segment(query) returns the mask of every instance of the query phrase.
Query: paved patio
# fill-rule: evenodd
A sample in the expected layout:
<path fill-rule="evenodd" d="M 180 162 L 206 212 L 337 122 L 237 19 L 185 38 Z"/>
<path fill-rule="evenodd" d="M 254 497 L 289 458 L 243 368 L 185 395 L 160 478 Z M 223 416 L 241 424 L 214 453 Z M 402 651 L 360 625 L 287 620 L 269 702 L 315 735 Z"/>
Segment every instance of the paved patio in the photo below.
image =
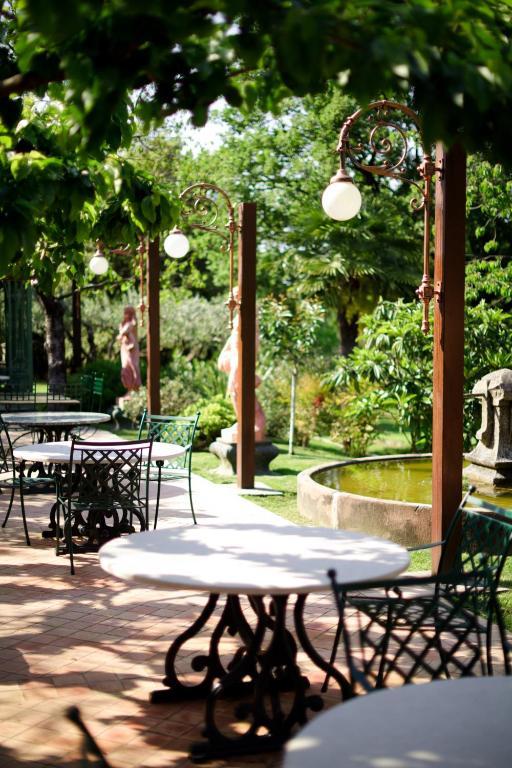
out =
<path fill-rule="evenodd" d="M 69 705 L 78 705 L 84 719 L 114 768 L 184 768 L 191 765 L 187 756 L 190 743 L 201 739 L 204 706 L 203 702 L 151 705 L 148 700 L 149 692 L 162 686 L 164 657 L 170 643 L 196 617 L 205 601 L 205 594 L 135 588 L 102 572 L 96 553 L 76 557 L 77 573 L 71 578 L 68 557 L 55 557 L 51 541 L 41 539 L 40 533 L 47 525 L 51 497 L 33 496 L 28 500 L 28 516 L 33 545 L 30 549 L 24 543 L 19 507 L 15 507 L 7 528 L 0 531 L 0 592 L 2 624 L 0 628 L 0 768 L 55 766 L 78 767 L 79 732 L 64 716 Z M 280 525 L 286 521 L 222 486 L 195 477 L 194 484 L 198 523 L 221 524 L 240 520 Z M 307 611 L 307 629 L 317 648 L 329 654 L 337 618 L 331 594 L 309 596 Z M 159 528 L 191 524 L 186 488 L 164 483 Z M 275 768 L 281 764 L 277 754 L 208 763 L 213 768 L 254 766 Z M 299 662 L 312 682 L 312 693 L 318 690 L 324 675 L 299 654 Z M 204 647 L 201 637 L 189 643 L 181 667 L 190 675 L 188 659 Z M 226 726 L 234 705 L 227 700 L 221 706 Z M 335 684 L 331 684 L 327 704 L 339 701 Z M 2 520 L 8 497 L 0 496 L 0 514 Z M 234 646 L 229 637 L 225 645 L 226 656 Z"/>
<path fill-rule="evenodd" d="M 162 686 L 164 655 L 172 639 L 197 616 L 205 600 L 205 594 L 134 588 L 105 574 L 99 567 L 97 554 L 78 555 L 76 576 L 70 577 L 68 557 L 56 558 L 50 541 L 41 539 L 40 533 L 47 525 L 50 497 L 34 495 L 28 499 L 28 518 L 33 547 L 24 545 L 19 507 L 15 507 L 6 529 L 0 530 L 0 592 L 2 604 L 0 635 L 0 766 L 5 767 L 78 765 L 79 731 L 63 717 L 67 707 L 77 703 L 87 724 L 115 768 L 146 766 L 173 768 L 190 765 L 187 756 L 190 743 L 201 738 L 204 703 L 152 705 L 148 702 L 149 691 Z M 220 524 L 240 519 L 278 524 L 286 521 L 223 487 L 195 477 L 194 488 L 199 523 Z M 310 632 L 318 648 L 330 649 L 337 615 L 330 595 L 311 596 L 308 612 Z M 164 484 L 159 528 L 190 524 L 188 498 L 183 487 Z M 269 755 L 209 764 L 217 766 L 278 766 L 279 756 Z M 320 672 L 304 663 L 315 689 L 323 677 Z M 200 639 L 186 647 L 190 655 L 202 645 Z M 0 498 L 2 520 L 8 499 L 5 495 Z M 338 701 L 334 685 L 329 700 Z M 226 717 L 232 704 L 225 702 Z"/>

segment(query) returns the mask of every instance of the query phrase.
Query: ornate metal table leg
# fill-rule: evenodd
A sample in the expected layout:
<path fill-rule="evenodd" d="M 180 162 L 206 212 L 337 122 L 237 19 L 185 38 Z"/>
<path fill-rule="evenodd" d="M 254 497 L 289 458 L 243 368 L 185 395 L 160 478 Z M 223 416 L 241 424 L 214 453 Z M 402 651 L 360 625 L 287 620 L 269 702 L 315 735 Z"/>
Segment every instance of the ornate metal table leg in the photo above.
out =
<path fill-rule="evenodd" d="M 206 704 L 206 722 L 204 733 L 206 740 L 192 745 L 191 755 L 194 763 L 237 755 L 250 754 L 279 749 L 289 737 L 295 725 L 306 723 L 308 708 L 318 712 L 324 704 L 320 696 L 306 696 L 308 681 L 301 673 L 296 661 L 296 644 L 289 641 L 291 636 L 286 627 L 287 595 L 272 596 L 273 616 L 269 617 L 262 599 L 252 598 L 252 604 L 257 607 L 258 622 L 250 643 L 246 644 L 246 651 L 210 691 Z M 253 678 L 253 690 L 250 700 L 234 708 L 234 723 L 244 722 L 249 724 L 244 733 L 222 731 L 217 724 L 217 704 L 231 693 L 248 675 Z M 265 635 L 270 630 L 271 634 L 269 645 L 263 650 L 262 645 Z M 282 681 L 285 677 L 288 691 L 283 691 Z M 225 720 L 225 707 L 221 714 Z"/>
<path fill-rule="evenodd" d="M 315 665 L 327 674 L 329 678 L 333 678 L 339 685 L 343 700 L 347 699 L 352 697 L 351 687 L 348 681 L 342 673 L 331 663 L 327 661 L 320 655 L 311 642 L 307 633 L 304 623 L 304 606 L 308 595 L 300 594 L 297 598 L 294 609 L 294 620 L 296 635 L 303 650 Z"/>
<path fill-rule="evenodd" d="M 229 667 L 235 663 L 239 663 L 244 649 L 238 649 L 229 665 L 224 666 L 220 657 L 219 644 L 225 632 L 233 636 L 239 633 L 244 644 L 250 642 L 253 635 L 253 631 L 243 615 L 238 596 L 228 595 L 220 617 L 211 634 L 208 652 L 193 657 L 190 664 L 193 671 L 205 673 L 202 680 L 195 684 L 187 684 L 182 682 L 176 666 L 176 660 L 183 646 L 191 639 L 197 636 L 205 626 L 215 610 L 219 598 L 219 594 L 211 594 L 201 613 L 192 625 L 173 641 L 167 653 L 165 664 L 165 677 L 162 682 L 168 688 L 152 692 L 150 701 L 156 703 L 190 700 L 204 698 L 210 693 L 215 680 L 226 675 Z M 248 685 L 242 681 L 234 693 L 241 696 L 246 690 Z"/>

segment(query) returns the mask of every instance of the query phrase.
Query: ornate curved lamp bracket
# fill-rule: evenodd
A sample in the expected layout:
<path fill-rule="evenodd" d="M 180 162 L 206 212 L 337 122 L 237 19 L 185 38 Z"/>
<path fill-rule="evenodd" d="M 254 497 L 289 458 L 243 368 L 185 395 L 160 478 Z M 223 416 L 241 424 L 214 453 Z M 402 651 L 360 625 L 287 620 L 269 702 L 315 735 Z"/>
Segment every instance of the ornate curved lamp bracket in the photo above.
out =
<path fill-rule="evenodd" d="M 432 184 L 435 174 L 443 175 L 443 168 L 435 165 L 431 150 L 427 150 L 423 143 L 420 117 L 414 111 L 405 105 L 389 100 L 380 100 L 358 110 L 345 120 L 340 132 L 337 150 L 340 156 L 340 176 L 347 178 L 346 165 L 348 159 L 355 168 L 369 174 L 397 179 L 414 187 L 418 192 L 409 202 L 414 212 L 423 210 L 424 219 L 423 274 L 421 283 L 416 292 L 423 305 L 422 329 L 425 334 L 429 331 L 429 305 L 433 298 L 441 294 L 441 286 L 433 287 L 430 275 L 430 259 Z M 410 153 L 418 148 L 421 150 L 422 160 L 417 169 L 419 180 L 406 177 L 407 161 Z M 352 141 L 350 133 L 354 125 L 362 121 L 370 132 L 366 143 Z M 416 128 L 417 135 L 415 139 L 411 139 L 403 125 L 404 118 Z"/>
<path fill-rule="evenodd" d="M 203 182 L 198 182 L 186 188 L 179 197 L 182 203 L 181 216 L 185 219 L 190 228 L 212 233 L 218 236 L 224 241 L 221 247 L 222 251 L 228 250 L 229 264 L 229 299 L 225 302 L 229 312 L 230 326 L 232 330 L 234 312 L 240 306 L 240 301 L 235 297 L 234 286 L 234 250 L 235 236 L 238 231 L 238 227 L 235 219 L 234 208 L 227 193 L 215 184 Z"/>

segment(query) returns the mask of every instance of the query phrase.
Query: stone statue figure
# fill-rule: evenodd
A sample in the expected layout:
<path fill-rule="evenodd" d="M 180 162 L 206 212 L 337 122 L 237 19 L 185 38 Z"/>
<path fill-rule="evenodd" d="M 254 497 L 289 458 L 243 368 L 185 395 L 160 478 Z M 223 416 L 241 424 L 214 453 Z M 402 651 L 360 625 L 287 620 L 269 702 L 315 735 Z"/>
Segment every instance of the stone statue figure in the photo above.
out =
<path fill-rule="evenodd" d="M 227 392 L 232 401 L 235 412 L 239 420 L 239 384 L 238 380 L 239 358 L 238 349 L 239 317 L 238 310 L 235 315 L 231 333 L 218 358 L 218 369 L 228 375 Z M 255 398 L 255 438 L 257 442 L 265 441 L 265 416 L 262 408 L 257 398 Z M 222 440 L 227 442 L 236 443 L 238 439 L 238 422 L 231 427 L 222 431 Z M 257 375 L 255 381 L 255 387 L 259 386 L 261 381 Z M 258 331 L 256 331 L 256 351 L 258 348 Z M 234 292 L 236 297 L 236 288 Z"/>
<path fill-rule="evenodd" d="M 137 336 L 137 321 L 135 308 L 127 305 L 124 309 L 123 319 L 119 326 L 119 334 L 117 338 L 120 343 L 121 364 L 122 368 L 121 373 L 121 380 L 128 393 L 138 390 L 141 384 L 140 367 L 140 355 L 139 344 Z"/>

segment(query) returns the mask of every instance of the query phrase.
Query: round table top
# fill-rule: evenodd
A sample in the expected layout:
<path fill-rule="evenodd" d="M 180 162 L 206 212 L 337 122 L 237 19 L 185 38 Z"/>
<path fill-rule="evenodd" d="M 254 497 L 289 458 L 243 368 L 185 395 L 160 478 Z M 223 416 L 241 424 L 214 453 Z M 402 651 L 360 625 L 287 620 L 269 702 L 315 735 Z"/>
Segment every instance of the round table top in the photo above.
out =
<path fill-rule="evenodd" d="M 110 414 L 95 412 L 67 411 L 27 411 L 16 413 L 5 413 L 2 417 L 4 422 L 9 425 L 17 425 L 31 427 L 43 427 L 47 426 L 60 427 L 68 427 L 89 425 L 110 422 L 111 418 Z"/>
<path fill-rule="evenodd" d="M 59 464 L 69 463 L 71 459 L 71 441 L 55 441 L 28 445 L 20 447 L 14 449 L 13 454 L 16 459 L 26 461 Z M 155 461 L 174 460 L 185 453 L 186 449 L 176 444 L 160 442 L 154 442 L 152 447 L 151 460 Z M 101 450 L 111 446 L 113 450 L 119 450 L 119 440 L 115 437 L 111 442 L 90 440 L 101 444 Z M 75 456 L 79 460 L 80 445 L 75 443 Z"/>
<path fill-rule="evenodd" d="M 306 593 L 330 589 L 327 569 L 336 568 L 339 582 L 349 583 L 395 576 L 408 567 L 410 557 L 405 549 L 389 541 L 359 533 L 320 528 L 285 525 L 240 523 L 231 525 L 182 527 L 140 533 L 108 542 L 100 551 L 100 562 L 103 569 L 122 579 L 161 588 L 191 589 L 226 594 L 277 594 Z"/>
<path fill-rule="evenodd" d="M 512 709 L 512 677 L 479 677 L 412 685 L 371 693 L 339 705 L 318 716 L 287 744 L 284 768 L 331 768 L 342 764 L 344 768 L 370 768 L 374 766 L 393 768 L 507 768 L 511 763 L 510 716 Z"/>

